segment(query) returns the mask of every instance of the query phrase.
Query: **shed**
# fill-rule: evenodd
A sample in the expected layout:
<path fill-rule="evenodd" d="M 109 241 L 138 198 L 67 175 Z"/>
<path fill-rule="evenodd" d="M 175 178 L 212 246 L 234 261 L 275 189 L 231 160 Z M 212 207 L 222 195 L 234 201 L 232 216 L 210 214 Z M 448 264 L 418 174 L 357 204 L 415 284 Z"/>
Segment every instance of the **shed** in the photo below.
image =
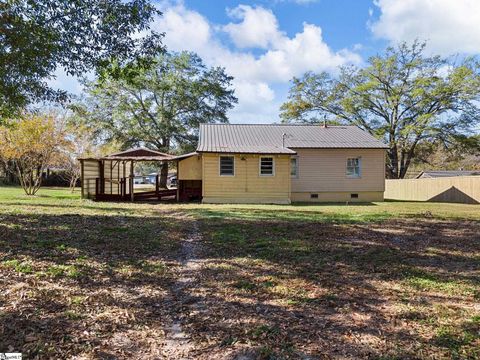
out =
<path fill-rule="evenodd" d="M 172 197 L 177 198 L 177 189 L 172 189 L 163 190 L 159 188 L 159 179 L 157 174 L 155 181 L 155 190 L 135 192 L 134 187 L 134 163 L 142 161 L 157 161 L 161 163 L 171 161 L 176 161 L 176 157 L 173 155 L 141 147 L 126 150 L 102 157 L 89 157 L 79 158 L 81 166 L 81 192 L 82 198 L 89 198 L 97 200 L 108 200 L 112 201 L 160 199 L 167 197 Z"/>

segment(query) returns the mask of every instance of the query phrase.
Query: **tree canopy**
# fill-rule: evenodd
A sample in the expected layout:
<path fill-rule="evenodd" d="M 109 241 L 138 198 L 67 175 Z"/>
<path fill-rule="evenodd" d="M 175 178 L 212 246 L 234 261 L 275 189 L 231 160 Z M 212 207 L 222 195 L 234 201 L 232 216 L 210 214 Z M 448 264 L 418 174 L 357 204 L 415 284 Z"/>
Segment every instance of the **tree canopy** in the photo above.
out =
<path fill-rule="evenodd" d="M 237 101 L 231 88 L 232 77 L 227 75 L 223 68 L 216 67 L 210 68 L 206 67 L 198 56 L 192 53 L 183 52 L 176 54 L 167 53 L 158 56 L 150 68 L 123 68 L 118 66 L 113 77 L 110 72 L 92 82 L 88 83 L 86 88 L 89 95 L 85 102 L 75 107 L 77 113 L 84 117 L 85 121 L 95 126 L 100 137 L 107 141 L 116 140 L 126 148 L 133 146 L 144 146 L 164 152 L 169 152 L 174 150 L 187 151 L 194 149 L 198 139 L 199 123 L 227 122 L 227 112 Z M 167 168 L 162 168 L 162 183 L 166 178 Z"/>
<path fill-rule="evenodd" d="M 65 144 L 64 129 L 58 127 L 54 115 L 48 114 L 25 114 L 25 115 L 9 123 L 8 125 L 0 126 L 0 160 L 6 163 L 14 163 L 14 169 L 22 187 L 27 195 L 34 195 L 41 186 L 43 172 L 53 159 L 54 155 L 59 152 L 59 148 Z"/>
<path fill-rule="evenodd" d="M 389 47 L 384 54 L 371 57 L 364 68 L 349 66 L 340 68 L 338 76 L 333 76 L 325 72 L 318 74 L 308 72 L 301 78 L 294 78 L 288 101 L 281 106 L 283 121 L 318 122 L 327 117 L 345 124 L 356 125 L 377 137 L 384 139 L 389 147 L 387 151 L 386 173 L 389 178 L 404 178 L 419 145 L 434 141 L 455 141 L 469 133 L 479 122 L 480 110 L 478 106 L 480 91 L 480 66 L 476 59 L 468 58 L 457 64 L 450 59 L 437 56 L 425 56 L 425 43 L 416 42 L 410 45 L 404 43 L 395 48 Z"/>
<path fill-rule="evenodd" d="M 147 59 L 161 51 L 161 34 L 150 31 L 149 35 L 139 36 L 141 32 L 147 30 L 155 15 L 160 13 L 148 0 L 133 0 L 129 1 L 117 0 L 13 0 L 0 2 L 0 119 L 17 115 L 28 105 L 42 101 L 61 101 L 67 98 L 67 92 L 51 88 L 47 81 L 53 78 L 56 70 L 60 68 L 70 75 L 81 76 L 92 70 L 99 70 L 108 66 L 114 58 L 121 63 L 135 62 L 139 59 Z"/>

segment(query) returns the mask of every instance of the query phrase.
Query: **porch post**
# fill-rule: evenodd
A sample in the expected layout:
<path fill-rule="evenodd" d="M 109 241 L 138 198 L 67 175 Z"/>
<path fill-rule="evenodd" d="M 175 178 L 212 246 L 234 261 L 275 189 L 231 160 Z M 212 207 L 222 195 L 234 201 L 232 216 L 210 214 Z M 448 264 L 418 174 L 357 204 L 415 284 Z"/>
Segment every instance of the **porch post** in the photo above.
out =
<path fill-rule="evenodd" d="M 132 159 L 130 166 L 130 190 L 131 200 L 133 203 L 134 199 L 134 162 Z"/>
<path fill-rule="evenodd" d="M 84 184 L 85 180 L 84 175 L 84 164 L 83 160 L 80 160 L 81 168 L 81 197 L 82 199 L 85 198 L 84 189 Z"/>
<path fill-rule="evenodd" d="M 99 164 L 100 186 L 99 192 L 102 194 L 106 193 L 105 192 L 104 185 L 105 185 L 104 176 L 104 164 L 103 160 L 99 160 Z"/>
<path fill-rule="evenodd" d="M 179 160 L 176 160 L 176 165 L 177 171 L 176 175 L 177 181 L 177 186 L 176 201 L 179 202 L 180 200 L 180 188 L 179 171 Z"/>

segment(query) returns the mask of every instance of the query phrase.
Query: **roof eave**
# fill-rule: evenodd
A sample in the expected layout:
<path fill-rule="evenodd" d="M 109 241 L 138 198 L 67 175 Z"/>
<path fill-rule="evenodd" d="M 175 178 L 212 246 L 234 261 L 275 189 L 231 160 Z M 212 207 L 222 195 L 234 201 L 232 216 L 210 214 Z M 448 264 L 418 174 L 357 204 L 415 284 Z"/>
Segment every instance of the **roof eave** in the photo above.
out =
<path fill-rule="evenodd" d="M 268 151 L 268 152 L 261 151 L 257 152 L 251 151 L 207 151 L 197 150 L 197 153 L 209 153 L 230 154 L 240 154 L 261 155 L 293 155 L 298 153 L 292 149 L 290 152 L 272 152 Z"/>

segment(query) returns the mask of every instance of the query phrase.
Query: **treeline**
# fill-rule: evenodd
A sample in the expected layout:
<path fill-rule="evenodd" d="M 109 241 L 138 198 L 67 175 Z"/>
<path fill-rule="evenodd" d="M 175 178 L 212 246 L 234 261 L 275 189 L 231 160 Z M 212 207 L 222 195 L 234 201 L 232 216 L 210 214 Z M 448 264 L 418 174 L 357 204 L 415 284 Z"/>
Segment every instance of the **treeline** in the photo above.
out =
<path fill-rule="evenodd" d="M 6 178 L 17 178 L 27 194 L 35 194 L 42 182 L 42 174 L 50 167 L 61 168 L 69 184 L 76 185 L 79 173 L 77 157 L 105 154 L 135 146 L 143 146 L 163 152 L 180 153 L 193 150 L 197 144 L 199 123 L 228 122 L 227 113 L 237 102 L 232 85 L 233 78 L 220 67 L 209 67 L 195 54 L 190 52 L 172 53 L 162 45 L 163 34 L 148 29 L 154 19 L 162 14 L 147 0 L 86 0 L 78 7 L 76 2 L 64 0 L 39 0 L 35 2 L 20 0 L 0 4 L 0 170 Z M 363 67 L 343 66 L 335 74 L 309 72 L 293 80 L 288 99 L 280 108 L 282 121 L 357 125 L 387 143 L 386 176 L 390 178 L 402 178 L 414 168 L 450 168 L 454 167 L 477 168 L 480 151 L 480 139 L 478 132 L 480 121 L 480 63 L 476 57 L 448 57 L 432 56 L 426 53 L 426 43 L 400 44 L 370 58 Z M 85 95 L 76 98 L 49 85 L 57 68 L 82 79 Z M 161 185 L 165 186 L 168 169 L 166 164 L 161 167 Z M 84 78 L 87 73 L 93 74 L 93 79 Z"/>

